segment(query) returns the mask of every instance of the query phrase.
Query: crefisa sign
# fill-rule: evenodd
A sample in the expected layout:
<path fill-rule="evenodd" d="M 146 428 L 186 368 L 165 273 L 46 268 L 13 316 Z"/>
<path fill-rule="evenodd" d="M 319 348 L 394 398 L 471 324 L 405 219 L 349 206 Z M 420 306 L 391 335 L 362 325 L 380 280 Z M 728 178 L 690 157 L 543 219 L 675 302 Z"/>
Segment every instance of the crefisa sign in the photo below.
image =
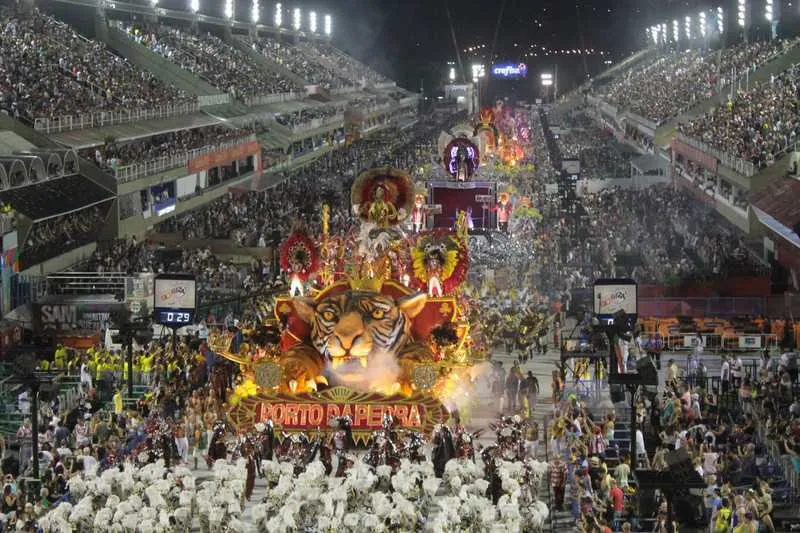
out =
<path fill-rule="evenodd" d="M 493 65 L 491 70 L 493 78 L 502 79 L 523 79 L 527 77 L 528 68 L 525 63 L 515 63 L 507 62 L 505 63 L 498 63 Z"/>

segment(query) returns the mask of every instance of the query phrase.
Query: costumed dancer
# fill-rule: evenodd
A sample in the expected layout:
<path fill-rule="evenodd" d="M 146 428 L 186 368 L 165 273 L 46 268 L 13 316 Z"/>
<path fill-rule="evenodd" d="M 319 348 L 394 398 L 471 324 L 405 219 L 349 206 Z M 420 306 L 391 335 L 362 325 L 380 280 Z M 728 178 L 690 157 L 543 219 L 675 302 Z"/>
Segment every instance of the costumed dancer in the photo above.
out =
<path fill-rule="evenodd" d="M 419 233 L 426 227 L 427 215 L 425 205 L 425 197 L 421 194 L 417 194 L 415 197 L 414 206 L 412 210 L 412 217 L 413 229 L 415 233 Z"/>
<path fill-rule="evenodd" d="M 429 256 L 426 265 L 428 280 L 428 295 L 431 297 L 442 297 L 443 292 L 440 280 L 442 273 L 442 262 L 436 254 L 434 254 Z"/>
<path fill-rule="evenodd" d="M 333 438 L 334 452 L 337 458 L 337 467 L 335 473 L 335 477 L 344 477 L 347 469 L 350 465 L 350 461 L 347 456 L 348 450 L 356 446 L 352 433 L 352 419 L 348 416 L 334 417 L 331 422 L 337 429 L 334 433 Z"/>
<path fill-rule="evenodd" d="M 499 196 L 499 200 L 495 207 L 492 210 L 497 212 L 498 230 L 508 233 L 509 222 L 512 210 L 513 210 L 508 193 L 501 193 Z"/>
<path fill-rule="evenodd" d="M 304 286 L 302 280 L 302 276 L 306 275 L 305 269 L 301 263 L 297 261 L 291 261 L 290 290 L 289 292 L 291 296 L 304 296 Z"/>

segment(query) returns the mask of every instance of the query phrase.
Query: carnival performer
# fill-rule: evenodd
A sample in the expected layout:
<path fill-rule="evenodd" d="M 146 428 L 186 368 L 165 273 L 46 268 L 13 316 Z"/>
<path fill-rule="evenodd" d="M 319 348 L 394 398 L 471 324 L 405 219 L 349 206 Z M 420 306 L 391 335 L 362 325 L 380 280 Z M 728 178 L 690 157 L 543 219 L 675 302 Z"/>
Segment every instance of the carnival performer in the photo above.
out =
<path fill-rule="evenodd" d="M 347 469 L 349 460 L 347 457 L 348 450 L 355 446 L 354 440 L 352 434 L 352 420 L 349 416 L 335 417 L 332 421 L 338 429 L 334 433 L 333 438 L 334 452 L 337 458 L 337 465 L 335 477 L 344 477 Z"/>
<path fill-rule="evenodd" d="M 427 213 L 425 207 L 425 199 L 423 195 L 417 194 L 415 197 L 414 206 L 412 210 L 412 217 L 413 229 L 415 233 L 421 232 L 426 225 L 427 219 Z"/>
<path fill-rule="evenodd" d="M 443 292 L 440 280 L 442 273 L 442 262 L 436 255 L 432 255 L 428 260 L 426 265 L 427 269 L 427 273 L 429 278 L 428 283 L 428 295 L 431 297 L 442 297 Z"/>
<path fill-rule="evenodd" d="M 491 209 L 497 212 L 498 229 L 508 234 L 509 221 L 513 207 L 510 202 L 510 196 L 506 193 L 501 193 L 500 198 L 496 206 Z"/>
<path fill-rule="evenodd" d="M 368 213 L 368 220 L 374 223 L 380 228 L 387 228 L 391 226 L 397 221 L 398 213 L 397 209 L 392 203 L 385 200 L 385 190 L 382 186 L 375 189 L 373 201 L 369 204 Z"/>
<path fill-rule="evenodd" d="M 290 286 L 290 290 L 289 292 L 291 296 L 304 296 L 304 287 L 301 276 L 304 274 L 305 270 L 302 264 L 296 261 L 291 262 Z"/>

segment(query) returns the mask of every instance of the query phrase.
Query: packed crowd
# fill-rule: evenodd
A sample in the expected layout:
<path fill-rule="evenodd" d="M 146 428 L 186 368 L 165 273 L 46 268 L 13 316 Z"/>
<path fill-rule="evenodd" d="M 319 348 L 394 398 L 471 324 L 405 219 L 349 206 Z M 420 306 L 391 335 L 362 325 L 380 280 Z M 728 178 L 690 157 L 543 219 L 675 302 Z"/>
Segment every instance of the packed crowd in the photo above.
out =
<path fill-rule="evenodd" d="M 20 258 L 23 268 L 27 268 L 53 256 L 53 247 L 57 247 L 60 254 L 96 240 L 98 234 L 108 215 L 109 203 L 104 203 L 78 211 L 50 218 L 33 224 L 28 234 L 24 249 Z"/>
<path fill-rule="evenodd" d="M 799 68 L 793 67 L 752 89 L 739 91 L 733 99 L 712 109 L 704 115 L 680 125 L 679 132 L 694 137 L 719 150 L 751 162 L 757 167 L 772 164 L 781 153 L 796 143 L 800 125 L 798 118 L 797 102 L 800 97 Z"/>
<path fill-rule="evenodd" d="M 795 45 L 796 41 L 772 40 L 739 43 L 721 51 L 699 51 L 671 52 L 644 66 L 633 66 L 627 75 L 623 74 L 606 89 L 609 101 L 654 122 L 659 123 L 676 116 L 696 102 L 708 98 L 735 79 L 730 78 L 733 72 L 737 79 L 745 75 L 748 70 L 753 70 Z"/>
<path fill-rule="evenodd" d="M 294 128 L 303 125 L 309 124 L 316 119 L 322 121 L 341 114 L 344 110 L 344 106 L 329 105 L 306 108 L 287 113 L 283 113 L 276 115 L 275 120 L 282 125 Z"/>
<path fill-rule="evenodd" d="M 79 151 L 79 155 L 87 159 L 93 160 L 100 167 L 113 172 L 118 168 L 134 164 L 148 162 L 162 157 L 185 153 L 191 150 L 238 139 L 248 136 L 251 131 L 244 129 L 234 129 L 218 125 L 213 125 L 192 129 L 180 130 L 152 136 L 127 142 L 119 142 L 114 139 L 109 139 L 101 146 L 86 148 Z"/>
<path fill-rule="evenodd" d="M 267 37 L 261 37 L 257 40 L 249 40 L 253 49 L 270 60 L 283 66 L 309 83 L 320 86 L 326 89 L 336 89 L 352 85 L 349 81 L 340 76 L 333 68 L 320 63 L 319 58 L 313 54 L 308 54 L 304 47 L 287 43 L 278 39 Z"/>
<path fill-rule="evenodd" d="M 371 85 L 379 83 L 388 82 L 387 78 L 355 59 L 349 56 L 343 54 L 327 43 L 307 41 L 299 44 L 298 48 L 304 49 L 313 57 L 318 57 L 330 64 L 340 75 L 348 80 L 352 84 L 364 84 Z"/>
<path fill-rule="evenodd" d="M 0 105 L 11 115 L 30 121 L 36 118 L 86 114 L 100 111 L 145 110 L 161 106 L 194 102 L 194 98 L 166 85 L 149 73 L 139 69 L 124 59 L 115 55 L 102 44 L 85 38 L 63 23 L 36 9 L 28 13 L 19 13 L 5 7 L 0 18 L 0 58 Z"/>
<path fill-rule="evenodd" d="M 595 123 L 582 112 L 574 115 L 570 115 L 563 125 L 570 130 L 565 134 L 558 137 L 557 143 L 562 159 L 578 159 L 581 164 L 581 175 L 590 179 L 623 178 L 630 176 L 630 154 L 620 149 L 622 148 L 615 140 L 613 134 L 602 128 Z"/>
<path fill-rule="evenodd" d="M 249 60 L 246 55 L 218 37 L 209 33 L 201 34 L 188 33 L 177 28 L 160 25 L 136 25 L 124 25 L 124 31 L 134 40 L 179 66 L 205 79 L 212 85 L 240 99 L 255 96 L 277 93 L 287 93 L 299 88 L 278 73 L 261 68 Z"/>

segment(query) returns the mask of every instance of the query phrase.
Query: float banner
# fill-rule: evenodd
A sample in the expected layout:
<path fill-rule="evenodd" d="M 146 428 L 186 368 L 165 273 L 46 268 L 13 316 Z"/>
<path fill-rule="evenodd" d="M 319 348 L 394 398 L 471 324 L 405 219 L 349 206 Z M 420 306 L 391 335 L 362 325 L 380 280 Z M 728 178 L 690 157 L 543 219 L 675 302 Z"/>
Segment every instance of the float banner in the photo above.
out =
<path fill-rule="evenodd" d="M 189 173 L 196 173 L 213 168 L 229 164 L 234 161 L 243 160 L 249 156 L 257 154 L 261 152 L 261 145 L 255 141 L 250 141 L 230 148 L 214 152 L 206 153 L 188 161 L 187 166 Z"/>
<path fill-rule="evenodd" d="M 285 393 L 263 394 L 241 400 L 231 411 L 231 419 L 239 431 L 247 431 L 256 423 L 272 420 L 275 428 L 285 432 L 300 431 L 333 431 L 329 423 L 332 418 L 339 416 L 349 416 L 352 420 L 353 437 L 359 440 L 366 440 L 373 431 L 381 429 L 384 415 L 388 413 L 394 418 L 395 427 L 430 434 L 437 424 L 444 423 L 448 418 L 448 411 L 438 399 L 430 395 L 416 394 L 408 397 L 400 395 L 387 396 L 377 393 L 366 393 L 356 392 L 344 387 L 335 387 L 318 393 L 306 394 L 291 394 Z"/>

